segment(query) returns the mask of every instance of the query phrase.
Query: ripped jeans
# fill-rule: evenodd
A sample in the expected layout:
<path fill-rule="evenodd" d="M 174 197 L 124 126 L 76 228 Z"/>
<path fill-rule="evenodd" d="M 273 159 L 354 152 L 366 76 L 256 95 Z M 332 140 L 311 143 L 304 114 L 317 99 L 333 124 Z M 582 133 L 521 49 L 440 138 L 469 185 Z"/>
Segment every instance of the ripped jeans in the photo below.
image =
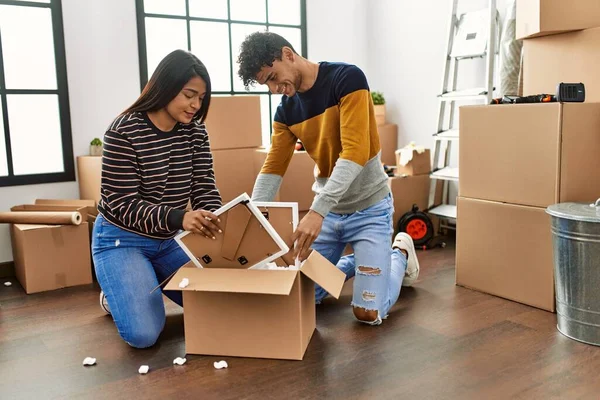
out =
<path fill-rule="evenodd" d="M 352 306 L 363 308 L 370 311 L 378 310 L 378 319 L 370 324 L 378 325 L 387 317 L 390 309 L 396 302 L 399 296 L 407 262 L 405 255 L 398 250 L 392 250 L 393 220 L 394 207 L 392 198 L 389 194 L 387 197 L 374 205 L 361 211 L 346 215 L 330 213 L 324 219 L 321 232 L 312 247 L 340 269 L 346 276 L 346 280 L 355 277 L 353 289 Z M 329 294 L 317 284 L 316 289 L 316 302 L 319 303 Z M 342 257 L 346 244 L 353 246 L 354 254 Z"/>
<path fill-rule="evenodd" d="M 97 279 L 106 297 L 111 314 L 121 337 L 132 347 L 143 348 L 152 346 L 157 340 L 164 327 L 166 318 L 162 290 L 152 290 L 190 259 L 174 239 L 164 240 L 150 238 L 124 230 L 110 223 L 100 214 L 95 221 L 92 242 L 92 253 Z M 177 304 L 182 305 L 182 293 L 175 291 L 165 291 L 164 294 Z"/>

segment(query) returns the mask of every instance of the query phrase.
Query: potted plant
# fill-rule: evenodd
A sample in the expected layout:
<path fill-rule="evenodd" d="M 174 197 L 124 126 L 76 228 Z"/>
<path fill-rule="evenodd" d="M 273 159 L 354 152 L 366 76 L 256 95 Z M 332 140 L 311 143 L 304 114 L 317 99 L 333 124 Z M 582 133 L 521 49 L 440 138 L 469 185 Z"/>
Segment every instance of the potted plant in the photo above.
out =
<path fill-rule="evenodd" d="M 103 145 L 102 141 L 98 138 L 95 138 L 91 141 L 90 146 L 90 156 L 102 156 L 103 150 Z"/>
<path fill-rule="evenodd" d="M 378 125 L 382 125 L 386 123 L 386 116 L 385 99 L 382 92 L 371 92 L 371 96 L 373 101 L 375 113 L 375 117 Z"/>

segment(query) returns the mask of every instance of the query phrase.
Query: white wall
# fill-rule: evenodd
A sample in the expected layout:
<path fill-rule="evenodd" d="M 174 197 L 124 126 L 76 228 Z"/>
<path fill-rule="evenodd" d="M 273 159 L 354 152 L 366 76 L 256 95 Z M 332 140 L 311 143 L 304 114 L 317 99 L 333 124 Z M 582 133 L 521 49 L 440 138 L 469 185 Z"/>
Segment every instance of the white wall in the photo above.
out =
<path fill-rule="evenodd" d="M 449 19 L 453 0 L 377 0 L 368 2 L 368 34 L 369 40 L 368 55 L 371 86 L 383 91 L 386 99 L 386 111 L 390 122 L 399 124 L 399 143 L 400 148 L 414 140 L 417 144 L 433 148 L 434 142 L 432 136 L 437 130 L 437 122 L 438 102 L 436 97 L 441 91 Z M 482 87 L 485 76 L 485 62 L 481 60 L 462 61 L 458 78 L 459 88 Z M 460 0 L 459 5 L 459 13 L 488 7 L 488 0 Z M 505 14 L 506 0 L 498 0 L 497 5 L 502 18 Z M 453 165 L 457 166 L 457 146 L 454 146 L 451 159 Z"/>
<path fill-rule="evenodd" d="M 399 125 L 400 146 L 412 140 L 429 146 L 433 143 L 431 136 L 436 130 L 438 95 L 441 89 L 448 25 L 452 1 L 434 0 L 407 1 L 389 0 L 369 1 L 368 13 L 369 41 L 368 52 L 370 80 L 385 93 L 390 121 Z M 465 88 L 473 85 L 484 86 L 485 64 L 483 60 L 462 61 L 458 78 L 459 86 Z M 459 12 L 478 9 L 487 6 L 487 0 L 461 0 Z M 498 0 L 498 7 L 503 16 L 506 0 Z"/>
<path fill-rule="evenodd" d="M 369 76 L 368 47 L 369 43 L 367 9 L 372 2 L 368 0 L 307 0 L 307 34 L 308 58 L 312 61 L 337 61 L 350 63 L 358 66 Z"/>
<path fill-rule="evenodd" d="M 89 0 L 62 0 L 72 133 L 73 138 L 74 156 L 88 154 L 90 141 L 95 137 L 102 137 L 106 128 L 114 117 L 136 99 L 140 91 L 139 78 L 135 0 L 109 0 L 97 1 Z M 14 205 L 33 202 L 37 198 L 79 198 L 77 182 L 0 188 L 0 211 L 5 211 Z M 8 225 L 0 225 L 0 262 L 12 261 L 12 255 Z"/>
<path fill-rule="evenodd" d="M 440 89 L 450 0 L 307 0 L 308 57 L 314 61 L 342 61 L 359 65 L 367 75 L 371 88 L 385 93 L 390 121 L 399 124 L 399 145 L 412 141 L 429 146 L 433 144 L 431 137 L 436 128 L 436 96 Z M 95 137 L 101 137 L 110 121 L 139 95 L 139 74 L 135 0 L 62 0 L 72 129 L 75 156 L 87 154 L 89 142 Z M 8 210 L 13 205 L 31 202 L 37 198 L 78 198 L 78 188 L 75 182 L 66 183 L 0 188 L 0 211 Z M 0 224 L 0 262 L 12 260 L 8 227 Z M 484 64 L 480 61 L 468 66 L 459 78 L 464 83 L 484 75 Z M 463 9 L 477 9 L 486 5 L 487 0 L 462 0 Z M 503 14 L 506 0 L 499 0 L 499 8 Z"/>

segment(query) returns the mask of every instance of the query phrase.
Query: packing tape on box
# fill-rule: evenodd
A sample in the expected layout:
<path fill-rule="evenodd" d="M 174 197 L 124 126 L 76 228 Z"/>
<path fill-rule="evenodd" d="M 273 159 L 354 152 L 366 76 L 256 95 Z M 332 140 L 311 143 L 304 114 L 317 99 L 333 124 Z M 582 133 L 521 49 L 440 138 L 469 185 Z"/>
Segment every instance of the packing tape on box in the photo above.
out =
<path fill-rule="evenodd" d="M 15 211 L 11 212 L 0 212 L 0 223 L 27 224 L 61 225 L 80 225 L 82 221 L 82 217 L 80 213 L 75 211 L 71 212 L 54 212 Z"/>

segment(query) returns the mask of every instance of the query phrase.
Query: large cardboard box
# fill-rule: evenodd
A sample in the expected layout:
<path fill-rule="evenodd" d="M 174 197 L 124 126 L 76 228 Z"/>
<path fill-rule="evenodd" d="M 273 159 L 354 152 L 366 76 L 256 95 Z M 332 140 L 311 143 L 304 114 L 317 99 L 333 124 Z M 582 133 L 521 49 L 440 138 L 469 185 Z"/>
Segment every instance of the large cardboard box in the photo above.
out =
<path fill-rule="evenodd" d="M 219 189 L 223 202 L 228 202 L 243 193 L 251 194 L 254 186 L 257 175 L 254 164 L 255 153 L 256 149 L 231 149 L 227 150 L 218 150 L 212 151 L 213 159 L 213 165 L 217 188 Z"/>
<path fill-rule="evenodd" d="M 398 147 L 398 126 L 395 124 L 385 124 L 381 125 L 378 125 L 378 131 L 380 139 L 381 151 L 381 160 L 385 165 L 392 166 L 396 164 L 396 157 L 395 153 Z"/>
<path fill-rule="evenodd" d="M 255 95 L 250 96 L 242 95 L 236 96 L 212 96 L 211 101 L 210 108 L 208 116 L 206 120 L 206 127 L 210 138 L 211 150 L 217 150 L 247 148 L 254 148 L 262 146 L 261 110 L 260 97 Z"/>
<path fill-rule="evenodd" d="M 571 31 L 581 30 L 600 26 L 600 3 L 596 0 L 517 0 L 516 39 L 522 39 L 550 35 Z"/>
<path fill-rule="evenodd" d="M 600 104 L 592 103 L 544 104 L 472 106 L 460 107 L 460 138 L 459 165 L 460 170 L 459 195 L 464 197 L 540 207 L 545 207 L 560 202 L 590 202 L 597 199 L 600 190 Z"/>
<path fill-rule="evenodd" d="M 600 61 L 600 27 L 587 30 L 533 39 L 524 41 L 523 95 L 532 95 L 544 93 L 555 94 L 557 86 L 560 82 L 575 83 L 581 82 L 585 84 L 586 94 L 586 102 L 600 102 L 600 77 L 596 67 Z"/>
<path fill-rule="evenodd" d="M 29 294 L 62 288 L 92 283 L 89 227 L 87 221 L 79 225 L 47 225 L 13 224 L 11 228 L 12 245 L 16 276 L 28 295 Z M 38 204 L 36 205 L 24 205 L 12 207 L 10 211 L 79 211 L 86 221 L 88 213 L 85 206 L 49 205 Z"/>
<path fill-rule="evenodd" d="M 186 353 L 192 354 L 302 360 L 316 326 L 314 295 L 315 282 L 321 285 L 334 297 L 339 297 L 345 278 L 344 274 L 317 252 L 313 251 L 307 260 L 297 269 L 284 269 L 268 270 L 264 263 L 271 262 L 287 253 L 289 248 L 258 208 L 250 201 L 248 196 L 242 195 L 215 212 L 221 220 L 224 228 L 223 235 L 214 241 L 191 233 L 182 233 L 176 239 L 197 268 L 180 268 L 165 286 L 165 290 L 179 290 L 183 291 L 185 341 Z M 185 277 L 189 281 L 187 286 L 179 285 Z"/>
<path fill-rule="evenodd" d="M 315 179 L 315 163 L 306 151 L 295 151 L 285 174 L 277 196 L 277 201 L 288 202 L 298 202 L 299 211 L 308 211 L 312 204 L 315 195 L 312 189 Z M 255 154 L 255 169 L 257 176 L 260 171 L 266 159 L 268 153 L 268 149 L 258 149 Z"/>
<path fill-rule="evenodd" d="M 554 295 L 553 254 L 550 218 L 546 213 L 544 208 L 530 207 L 477 200 L 460 197 L 458 201 L 458 213 L 456 259 L 456 284 L 539 308 L 550 311 L 555 311 Z"/>
<path fill-rule="evenodd" d="M 83 207 L 85 207 L 85 210 L 79 209 L 82 214 L 82 219 L 88 223 L 90 245 L 92 242 L 93 230 L 96 219 L 99 214 L 95 200 L 84 200 L 62 199 L 36 199 L 35 204 L 39 206 Z M 97 281 L 93 260 L 91 246 L 90 246 L 91 268 L 93 281 Z M 82 213 L 85 212 L 85 215 Z"/>
<path fill-rule="evenodd" d="M 102 157 L 92 156 L 79 156 L 77 159 L 77 170 L 80 198 L 80 199 L 89 200 L 93 200 L 97 205 L 100 201 L 101 197 L 101 185 L 102 163 Z"/>

